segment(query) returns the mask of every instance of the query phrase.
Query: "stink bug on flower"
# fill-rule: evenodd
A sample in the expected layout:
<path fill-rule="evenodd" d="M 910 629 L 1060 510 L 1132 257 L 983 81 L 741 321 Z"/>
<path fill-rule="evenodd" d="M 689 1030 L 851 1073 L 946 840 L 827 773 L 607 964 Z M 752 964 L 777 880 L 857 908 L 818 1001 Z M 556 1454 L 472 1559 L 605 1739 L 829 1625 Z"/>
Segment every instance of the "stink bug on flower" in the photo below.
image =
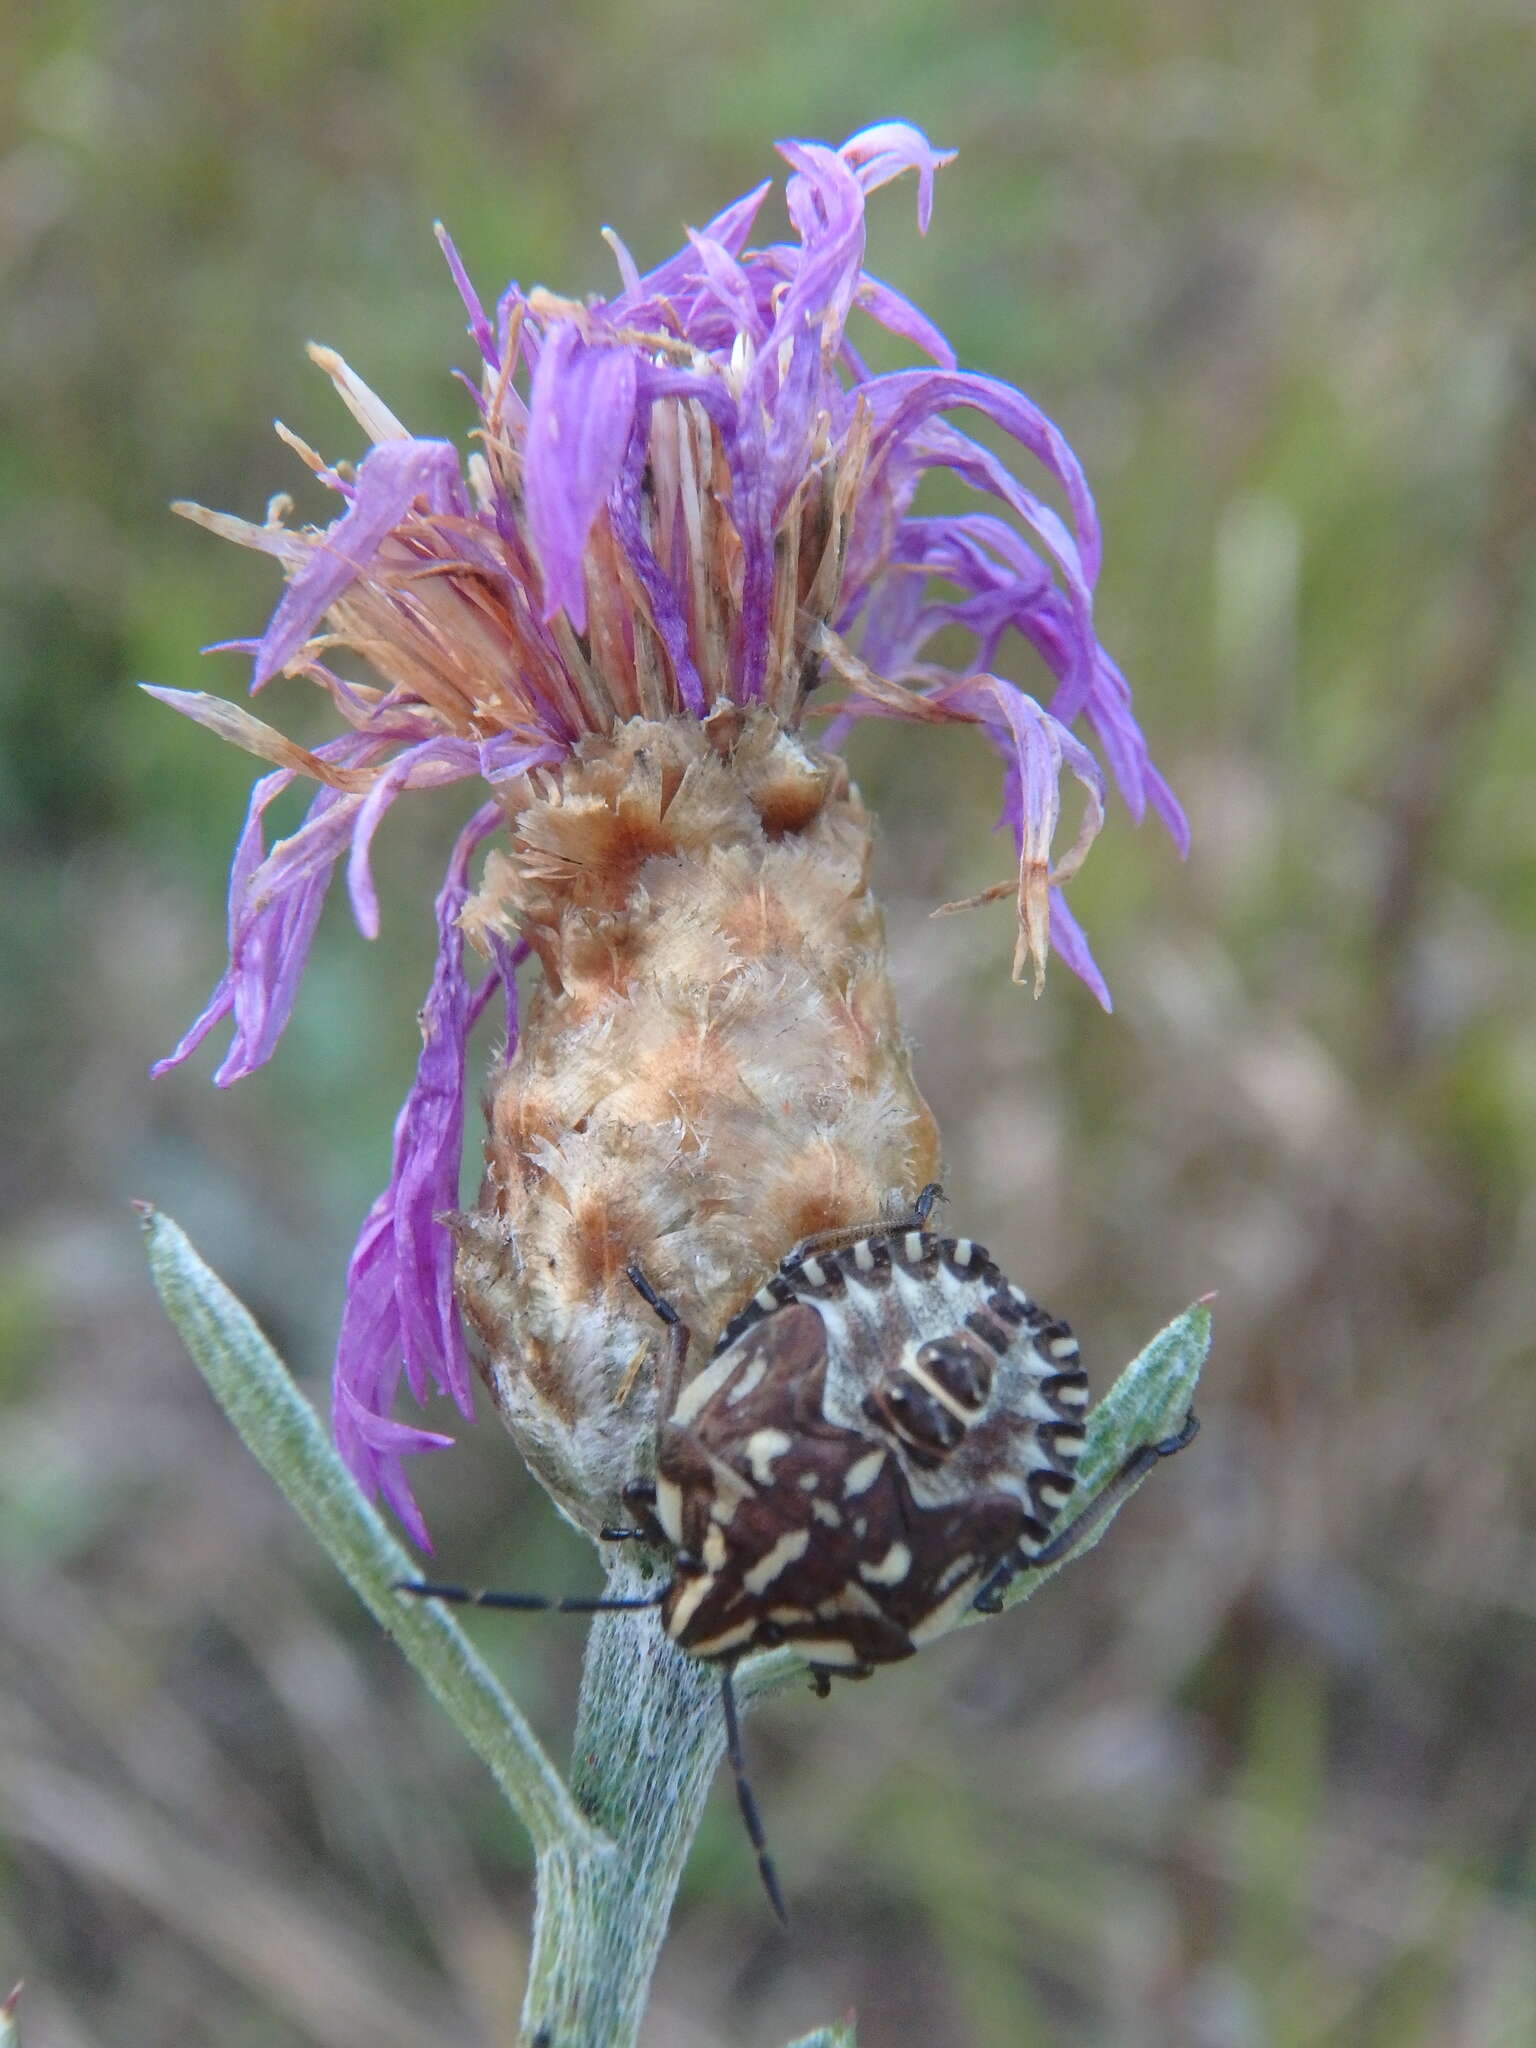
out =
<path fill-rule="evenodd" d="M 982 1245 L 925 1228 L 940 1188 L 927 1186 L 907 1219 L 839 1242 L 798 1246 L 721 1333 L 709 1363 L 685 1386 L 680 1379 L 692 1333 L 635 1265 L 628 1277 L 670 1331 L 653 1478 L 636 1478 L 624 1491 L 637 1525 L 603 1534 L 650 1543 L 670 1558 L 670 1576 L 654 1596 L 551 1599 L 413 1580 L 398 1590 L 481 1606 L 583 1612 L 653 1607 L 679 1650 L 720 1666 L 729 1758 L 767 1892 L 781 1920 L 786 1910 L 743 1768 L 731 1671 L 751 1652 L 786 1646 L 803 1658 L 822 1696 L 833 1677 L 864 1678 L 954 1627 L 969 1608 L 996 1613 L 1014 1576 L 1058 1562 L 1158 1459 L 1185 1446 L 1198 1427 L 1192 1414 L 1179 1436 L 1138 1452 L 1081 1515 L 1062 1522 L 1084 1442 L 1088 1387 L 1073 1333 L 1003 1276 Z"/>

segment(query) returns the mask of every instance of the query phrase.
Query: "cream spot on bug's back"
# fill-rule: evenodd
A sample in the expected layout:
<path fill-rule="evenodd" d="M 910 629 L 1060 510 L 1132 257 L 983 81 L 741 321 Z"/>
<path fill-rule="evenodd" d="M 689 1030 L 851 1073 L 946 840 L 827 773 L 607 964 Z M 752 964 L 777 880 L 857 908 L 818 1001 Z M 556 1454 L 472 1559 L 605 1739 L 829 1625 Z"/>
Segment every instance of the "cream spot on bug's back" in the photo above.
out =
<path fill-rule="evenodd" d="M 690 1646 L 690 1654 L 703 1658 L 715 1657 L 749 1640 L 755 1632 L 757 1623 L 755 1619 L 750 1618 L 733 1625 L 712 1637 Z"/>
<path fill-rule="evenodd" d="M 839 1668 L 856 1666 L 864 1661 L 850 1643 L 845 1641 L 823 1641 L 817 1640 L 797 1647 L 805 1658 L 810 1662 Z"/>
<path fill-rule="evenodd" d="M 726 1407 L 734 1407 L 753 1393 L 766 1375 L 768 1361 L 759 1354 L 727 1389 L 724 1398 Z"/>
<path fill-rule="evenodd" d="M 727 1382 L 738 1368 L 738 1362 L 727 1352 L 704 1368 L 681 1392 L 670 1420 L 679 1425 L 686 1426 L 695 1420 L 706 1404 Z"/>
<path fill-rule="evenodd" d="M 841 1526 L 842 1517 L 840 1512 L 832 1503 L 818 1499 L 812 1503 L 812 1513 L 817 1521 L 831 1528 L 837 1528 Z"/>
<path fill-rule="evenodd" d="M 900 1584 L 908 1574 L 912 1561 L 912 1554 L 907 1544 L 898 1541 L 893 1543 L 883 1558 L 876 1562 L 860 1564 L 859 1576 L 870 1585 L 892 1586 Z"/>
<path fill-rule="evenodd" d="M 787 1533 L 779 1539 L 758 1563 L 743 1575 L 743 1590 L 753 1596 L 760 1595 L 791 1565 L 804 1555 L 810 1541 L 810 1529 L 802 1528 Z"/>
<path fill-rule="evenodd" d="M 682 1544 L 682 1499 L 679 1487 L 671 1480 L 658 1476 L 656 1483 L 656 1511 L 657 1519 L 670 1542 L 676 1547 Z"/>
<path fill-rule="evenodd" d="M 683 1635 L 694 1615 L 717 1583 L 711 1575 L 701 1574 L 684 1584 L 681 1592 L 671 1607 L 666 1624 L 669 1633 L 675 1640 Z"/>
<path fill-rule="evenodd" d="M 958 1622 L 959 1618 L 974 1597 L 975 1589 L 968 1579 L 963 1579 L 947 1597 L 941 1598 L 927 1616 L 908 1630 L 909 1638 L 917 1647 L 944 1633 Z M 967 1564 L 974 1570 L 973 1560 L 966 1560 Z"/>
<path fill-rule="evenodd" d="M 727 1549 L 723 1528 L 717 1523 L 712 1521 L 705 1535 L 703 1546 L 703 1561 L 710 1572 L 719 1573 L 727 1562 Z"/>
<path fill-rule="evenodd" d="M 853 1497 L 868 1490 L 878 1478 L 886 1460 L 886 1452 L 882 1449 L 876 1449 L 862 1455 L 849 1467 L 844 1480 L 844 1497 Z"/>
<path fill-rule="evenodd" d="M 766 1426 L 754 1432 L 745 1443 L 745 1455 L 754 1480 L 762 1487 L 771 1483 L 773 1467 L 776 1461 L 792 1448 L 793 1440 L 787 1432 Z"/>
<path fill-rule="evenodd" d="M 969 1554 L 965 1554 L 951 1562 L 940 1578 L 935 1589 L 937 1595 L 941 1597 L 947 1594 L 957 1585 L 973 1574 L 976 1568 L 976 1560 Z"/>

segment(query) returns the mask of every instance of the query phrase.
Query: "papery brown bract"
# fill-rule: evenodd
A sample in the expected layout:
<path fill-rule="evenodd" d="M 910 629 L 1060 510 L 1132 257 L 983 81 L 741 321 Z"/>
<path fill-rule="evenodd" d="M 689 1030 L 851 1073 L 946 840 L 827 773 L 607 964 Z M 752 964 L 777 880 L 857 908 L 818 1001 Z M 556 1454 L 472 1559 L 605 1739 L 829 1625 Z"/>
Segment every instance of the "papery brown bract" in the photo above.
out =
<path fill-rule="evenodd" d="M 524 1454 L 569 1514 L 592 1531 L 612 1516 L 619 1489 L 650 1461 L 655 1375 L 636 1366 L 654 1347 L 656 1323 L 625 1275 L 635 1262 L 699 1333 L 716 1333 L 788 1247 L 807 1235 L 901 1212 L 937 1171 L 937 1129 L 915 1083 L 887 975 L 882 918 L 868 888 L 872 825 L 840 759 L 785 731 L 769 711 L 726 706 L 705 722 L 629 720 L 607 740 L 584 741 L 549 792 L 520 811 L 473 914 L 524 933 L 543 969 L 526 1010 L 518 1051 L 491 1090 L 483 1198 L 458 1224 L 460 1297 L 484 1345 L 490 1387 Z"/>

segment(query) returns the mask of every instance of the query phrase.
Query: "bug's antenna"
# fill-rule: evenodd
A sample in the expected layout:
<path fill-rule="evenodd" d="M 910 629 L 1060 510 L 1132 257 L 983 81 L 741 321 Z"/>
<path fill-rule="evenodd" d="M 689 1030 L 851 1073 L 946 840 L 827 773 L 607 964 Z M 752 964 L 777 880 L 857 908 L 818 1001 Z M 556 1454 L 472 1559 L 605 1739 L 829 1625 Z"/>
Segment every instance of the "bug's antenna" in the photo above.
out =
<path fill-rule="evenodd" d="M 739 1807 L 749 1838 L 756 1853 L 758 1868 L 772 1908 L 780 1924 L 787 1928 L 789 1917 L 773 1863 L 768 1853 L 765 1835 L 755 1797 L 746 1776 L 732 1676 L 732 1667 L 726 1664 L 722 1671 L 722 1702 L 725 1720 L 727 1757 L 733 1773 Z"/>
<path fill-rule="evenodd" d="M 587 1614 L 612 1611 L 658 1608 L 665 1596 L 666 1587 L 654 1594 L 634 1597 L 575 1596 L 558 1598 L 525 1593 L 470 1589 L 460 1585 L 404 1580 L 394 1582 L 393 1591 L 438 1599 L 454 1604 L 523 1611 Z"/>

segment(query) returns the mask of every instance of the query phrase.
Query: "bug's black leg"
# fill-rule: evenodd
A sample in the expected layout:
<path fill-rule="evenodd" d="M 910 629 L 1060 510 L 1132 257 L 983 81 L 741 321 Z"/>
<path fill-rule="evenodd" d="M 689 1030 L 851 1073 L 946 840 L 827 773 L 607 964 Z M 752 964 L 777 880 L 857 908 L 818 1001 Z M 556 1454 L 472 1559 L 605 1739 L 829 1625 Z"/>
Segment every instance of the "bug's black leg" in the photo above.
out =
<path fill-rule="evenodd" d="M 635 1260 L 626 1267 L 626 1278 L 667 1327 L 670 1339 L 669 1351 L 658 1378 L 658 1419 L 665 1420 L 675 1407 L 691 1333 L 676 1308 L 655 1290 Z"/>
<path fill-rule="evenodd" d="M 809 1678 L 814 1695 L 819 1699 L 829 1698 L 831 1691 L 831 1681 L 827 1670 L 822 1667 L 812 1666 L 809 1670 Z"/>
<path fill-rule="evenodd" d="M 1001 1610 L 1006 1589 L 1020 1570 L 1051 1567 L 1074 1549 L 1115 1511 L 1128 1492 L 1161 1460 L 1177 1453 L 1191 1442 L 1199 1430 L 1199 1421 L 1192 1410 L 1178 1434 L 1155 1444 L 1142 1446 L 1127 1459 L 1115 1476 L 1090 1505 L 1031 1556 L 1015 1552 L 1001 1562 L 983 1584 L 972 1603 L 977 1612 L 993 1615 Z"/>
<path fill-rule="evenodd" d="M 749 1838 L 756 1853 L 758 1869 L 772 1908 L 781 1925 L 788 1927 L 788 1914 L 773 1864 L 767 1850 L 766 1839 L 756 1801 L 746 1776 L 730 1664 L 722 1668 L 722 1701 L 725 1720 L 727 1757 L 734 1776 L 739 1807 Z"/>
<path fill-rule="evenodd" d="M 622 1486 L 620 1498 L 630 1517 L 630 1521 L 603 1525 L 598 1532 L 600 1540 L 606 1542 L 639 1541 L 658 1548 L 666 1547 L 668 1540 L 655 1515 L 656 1487 L 651 1479 L 634 1478 Z"/>
<path fill-rule="evenodd" d="M 1024 1559 L 1015 1551 L 1004 1559 L 985 1580 L 971 1603 L 973 1610 L 984 1615 L 995 1615 L 1002 1612 L 1006 1590 L 1024 1566 Z"/>
<path fill-rule="evenodd" d="M 577 1596 L 553 1597 L 522 1593 L 472 1589 L 459 1585 L 422 1581 L 395 1581 L 392 1590 L 417 1596 L 436 1598 L 447 1603 L 523 1611 L 586 1614 L 613 1611 L 650 1609 L 660 1605 L 666 1588 L 652 1595 L 629 1597 Z"/>
<path fill-rule="evenodd" d="M 667 1325 L 677 1327 L 682 1326 L 682 1320 L 678 1312 L 669 1301 L 659 1295 L 647 1278 L 637 1261 L 633 1261 L 625 1268 L 626 1276 L 639 1294 Z"/>
<path fill-rule="evenodd" d="M 629 1523 L 605 1527 L 600 1533 L 604 1540 L 640 1540 L 658 1548 L 666 1547 L 669 1541 L 655 1514 L 656 1488 L 653 1479 L 636 1478 L 627 1482 L 621 1490 L 621 1500 L 631 1519 Z"/>

